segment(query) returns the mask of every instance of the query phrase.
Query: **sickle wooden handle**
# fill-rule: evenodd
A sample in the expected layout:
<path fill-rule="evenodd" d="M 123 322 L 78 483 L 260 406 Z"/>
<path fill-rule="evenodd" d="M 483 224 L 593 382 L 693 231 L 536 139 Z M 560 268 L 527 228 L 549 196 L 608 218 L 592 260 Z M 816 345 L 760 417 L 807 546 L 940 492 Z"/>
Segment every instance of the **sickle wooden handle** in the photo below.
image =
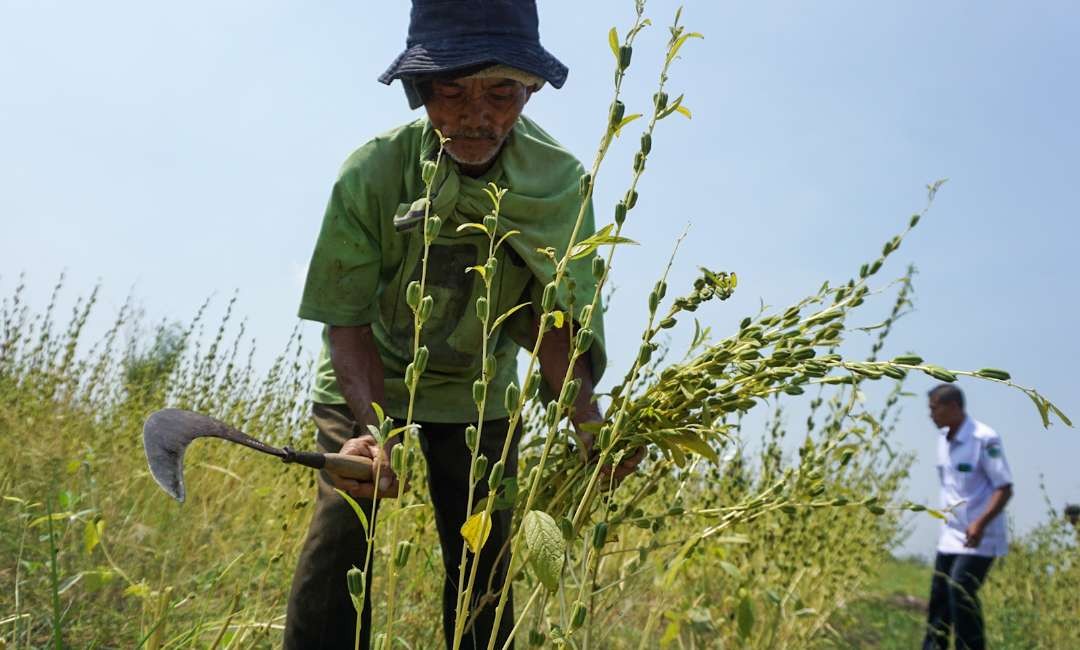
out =
<path fill-rule="evenodd" d="M 324 453 L 325 462 L 324 469 L 340 476 L 357 480 L 363 482 L 373 481 L 372 460 L 366 457 L 336 453 Z"/>
<path fill-rule="evenodd" d="M 373 481 L 372 460 L 366 457 L 336 453 L 325 453 L 295 450 L 289 447 L 285 447 L 281 450 L 284 454 L 282 460 L 286 463 L 294 463 L 317 469 L 323 469 L 343 477 L 357 480 L 363 482 L 369 482 Z"/>

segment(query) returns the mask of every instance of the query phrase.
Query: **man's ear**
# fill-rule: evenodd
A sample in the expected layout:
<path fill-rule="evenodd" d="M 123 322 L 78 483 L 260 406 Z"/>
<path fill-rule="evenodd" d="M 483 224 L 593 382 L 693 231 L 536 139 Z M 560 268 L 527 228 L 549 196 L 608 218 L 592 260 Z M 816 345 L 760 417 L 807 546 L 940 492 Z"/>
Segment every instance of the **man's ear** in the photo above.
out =
<path fill-rule="evenodd" d="M 532 85 L 534 86 L 527 86 L 526 88 L 525 103 L 527 104 L 532 95 L 539 90 L 539 86 Z"/>

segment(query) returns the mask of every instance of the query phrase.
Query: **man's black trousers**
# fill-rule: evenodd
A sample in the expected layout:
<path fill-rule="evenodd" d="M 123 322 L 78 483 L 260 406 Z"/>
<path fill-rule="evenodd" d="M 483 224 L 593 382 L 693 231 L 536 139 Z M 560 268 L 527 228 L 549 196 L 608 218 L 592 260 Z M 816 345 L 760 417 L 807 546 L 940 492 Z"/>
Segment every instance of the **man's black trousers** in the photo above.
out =
<path fill-rule="evenodd" d="M 982 650 L 985 646 L 984 628 L 981 607 L 977 594 L 989 570 L 994 558 L 972 555 L 937 553 L 931 588 L 926 634 L 923 646 L 924 650 L 949 650 L 950 630 L 956 638 L 955 647 L 959 650 Z"/>
<path fill-rule="evenodd" d="M 289 650 L 351 650 L 354 646 L 356 613 L 347 589 L 346 574 L 351 567 L 363 568 L 366 549 L 364 531 L 351 508 L 333 489 L 325 474 L 320 472 L 315 512 L 299 559 L 289 598 L 284 645 Z M 428 485 L 446 573 L 442 593 L 443 631 L 449 648 L 454 634 L 458 575 L 463 540 L 459 531 L 465 521 L 470 455 L 465 443 L 465 424 L 421 424 L 420 443 L 428 465 Z M 462 648 L 487 648 L 499 589 L 502 585 L 508 564 L 507 552 L 499 553 L 509 535 L 511 510 L 494 511 L 491 533 L 480 554 L 473 594 L 473 615 L 481 599 L 484 605 L 463 638 Z M 353 435 L 355 424 L 351 411 L 344 405 L 313 404 L 312 415 L 318 429 L 317 445 L 322 452 L 336 452 Z M 500 456 L 508 428 L 508 419 L 484 422 L 480 446 L 491 467 Z M 501 620 L 496 647 L 501 648 L 514 624 L 512 594 Z M 371 588 L 367 589 L 360 648 L 368 649 L 371 627 Z M 505 477 L 515 476 L 517 467 L 517 440 L 513 441 L 505 465 Z M 477 502 L 489 493 L 485 476 L 475 488 L 474 498 Z M 360 502 L 374 526 L 371 500 Z M 438 641 L 426 638 L 420 647 L 431 647 Z M 489 578 L 495 598 L 488 594 Z M 413 563 L 423 555 L 412 553 Z M 369 574 L 367 584 L 373 584 Z"/>

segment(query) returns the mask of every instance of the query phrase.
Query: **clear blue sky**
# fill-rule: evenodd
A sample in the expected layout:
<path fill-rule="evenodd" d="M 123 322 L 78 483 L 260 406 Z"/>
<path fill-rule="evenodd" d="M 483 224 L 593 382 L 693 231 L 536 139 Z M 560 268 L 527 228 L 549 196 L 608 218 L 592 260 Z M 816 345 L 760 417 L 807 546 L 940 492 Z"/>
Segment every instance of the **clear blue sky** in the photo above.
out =
<path fill-rule="evenodd" d="M 632 351 L 644 316 L 645 296 L 684 225 L 693 224 L 672 276 L 672 289 L 689 284 L 699 264 L 740 273 L 737 298 L 701 314 L 721 334 L 764 301 L 780 307 L 816 289 L 824 279 L 844 280 L 922 205 L 926 181 L 949 176 L 930 218 L 909 239 L 883 274 L 897 276 L 908 261 L 918 264 L 917 311 L 900 322 L 888 352 L 914 351 L 951 367 L 1002 366 L 1080 418 L 1076 368 L 1080 360 L 1076 257 L 1080 116 L 1080 12 L 1072 2 L 740 2 L 687 1 L 684 21 L 707 38 L 688 44 L 670 83 L 695 114 L 663 123 L 627 234 L 644 245 L 619 252 L 615 273 L 617 291 L 609 318 L 611 349 Z M 348 152 L 374 135 L 413 118 L 398 86 L 386 88 L 374 80 L 405 43 L 407 2 L 60 2 L 48 0 L 0 0 L 0 292 L 9 293 L 22 270 L 39 305 L 60 270 L 68 270 L 70 295 L 102 282 L 104 313 L 113 313 L 132 290 L 152 318 L 189 318 L 208 295 L 218 292 L 218 306 L 234 289 L 265 359 L 281 347 L 293 325 L 305 265 L 336 170 Z M 542 40 L 572 69 L 566 88 L 539 92 L 526 110 L 581 158 L 590 161 L 603 124 L 612 62 L 605 39 L 609 25 L 627 26 L 633 1 L 545 1 L 541 9 Z M 1038 484 L 1042 475 L 1053 505 L 1080 500 L 1080 432 L 1058 426 L 1044 432 L 1025 396 L 1001 388 L 966 383 L 972 413 L 1001 432 L 1018 482 L 1011 516 L 1021 530 L 1046 516 Z M 911 478 L 912 499 L 935 500 L 934 435 L 920 395 L 932 382 L 915 377 L 899 436 L 905 448 L 920 454 Z M 644 109 L 674 4 L 653 0 L 647 9 L 657 23 L 635 50 L 627 112 Z M 628 175 L 635 138 L 627 138 L 600 179 L 596 212 L 605 220 Z M 935 524 L 920 518 L 905 551 L 931 553 Z M 612 378 L 629 361 L 616 351 Z"/>

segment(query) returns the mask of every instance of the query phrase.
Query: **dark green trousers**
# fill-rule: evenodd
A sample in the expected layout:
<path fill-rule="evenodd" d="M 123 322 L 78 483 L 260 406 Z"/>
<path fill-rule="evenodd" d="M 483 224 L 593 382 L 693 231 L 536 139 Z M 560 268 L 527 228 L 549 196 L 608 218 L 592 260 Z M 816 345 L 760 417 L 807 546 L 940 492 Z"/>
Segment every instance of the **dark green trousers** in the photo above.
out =
<path fill-rule="evenodd" d="M 315 510 L 294 576 L 288 604 L 284 647 L 290 650 L 351 650 L 354 646 L 356 613 L 346 587 L 346 573 L 352 566 L 363 568 L 367 548 L 363 529 L 349 505 L 333 489 L 324 472 L 319 475 Z M 459 565 L 463 541 L 459 531 L 465 520 L 470 456 L 464 440 L 465 424 L 420 423 L 420 444 L 428 465 L 427 480 L 441 547 L 445 575 L 442 598 L 442 623 L 448 649 L 453 639 Z M 495 606 L 507 570 L 508 554 L 503 548 L 510 532 L 510 510 L 495 511 L 490 536 L 480 553 L 471 614 L 472 623 L 463 639 L 462 648 L 486 648 L 491 635 Z M 354 432 L 355 420 L 345 405 L 313 404 L 312 415 L 318 429 L 317 444 L 321 452 L 336 452 Z M 489 458 L 489 468 L 499 459 L 508 428 L 507 419 L 485 422 L 480 444 L 481 452 Z M 514 624 L 512 593 L 501 621 L 496 648 L 501 648 Z M 368 649 L 371 627 L 371 592 L 368 588 L 362 616 L 361 648 Z M 506 464 L 505 476 L 517 475 L 517 439 L 513 440 Z M 477 485 L 474 497 L 477 501 L 488 494 L 486 477 Z M 360 502 L 374 526 L 371 500 Z M 421 647 L 434 647 L 436 639 L 421 640 Z"/>

